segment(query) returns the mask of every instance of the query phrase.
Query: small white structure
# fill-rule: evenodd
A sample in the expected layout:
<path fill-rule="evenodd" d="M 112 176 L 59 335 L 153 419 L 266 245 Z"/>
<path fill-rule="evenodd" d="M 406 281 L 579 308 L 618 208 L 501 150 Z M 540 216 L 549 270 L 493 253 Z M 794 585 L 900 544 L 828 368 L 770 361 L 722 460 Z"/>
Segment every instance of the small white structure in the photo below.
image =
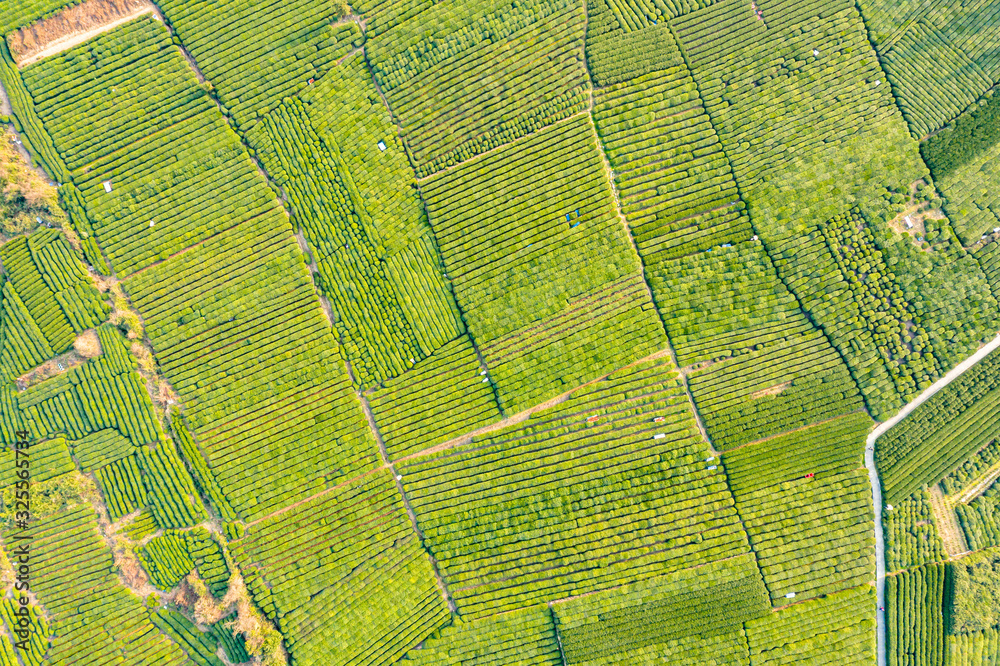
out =
<path fill-rule="evenodd" d="M 993 229 L 993 233 L 1000 233 L 1000 227 L 994 227 Z"/>
<path fill-rule="evenodd" d="M 757 235 L 753 235 L 751 240 L 754 241 L 758 241 L 758 237 Z"/>
<path fill-rule="evenodd" d="M 112 184 L 110 180 L 109 181 L 105 181 L 102 183 L 105 191 L 107 193 L 111 193 L 112 191 Z"/>
<path fill-rule="evenodd" d="M 817 57 L 821 54 L 820 53 L 817 49 L 813 49 L 813 55 Z"/>
<path fill-rule="evenodd" d="M 382 141 L 380 140 L 377 145 L 380 151 L 384 152 L 387 148 L 386 144 Z"/>
<path fill-rule="evenodd" d="M 717 467 L 716 465 L 712 465 L 707 467 L 707 471 L 708 469 L 709 471 L 717 469 Z"/>
<path fill-rule="evenodd" d="M 893 508 L 891 504 L 890 504 L 886 506 L 888 511 L 893 511 Z"/>
<path fill-rule="evenodd" d="M 784 595 L 786 599 L 791 599 L 795 597 L 796 596 L 794 592 L 790 592 Z"/>
<path fill-rule="evenodd" d="M 880 80 L 876 80 L 874 85 L 877 86 L 881 84 L 881 80 L 879 79 Z"/>
<path fill-rule="evenodd" d="M 151 228 L 155 226 L 155 222 L 154 220 L 150 220 L 149 225 L 150 229 Z"/>
<path fill-rule="evenodd" d="M 656 440 L 662 439 L 666 437 L 665 433 L 660 433 L 654 435 L 653 439 Z"/>
<path fill-rule="evenodd" d="M 905 220 L 904 221 L 904 225 L 906 229 L 912 229 L 913 225 L 909 216 L 906 216 Z"/>
<path fill-rule="evenodd" d="M 485 377 L 482 382 L 483 383 L 485 383 L 489 381 L 489 378 L 487 377 Z"/>

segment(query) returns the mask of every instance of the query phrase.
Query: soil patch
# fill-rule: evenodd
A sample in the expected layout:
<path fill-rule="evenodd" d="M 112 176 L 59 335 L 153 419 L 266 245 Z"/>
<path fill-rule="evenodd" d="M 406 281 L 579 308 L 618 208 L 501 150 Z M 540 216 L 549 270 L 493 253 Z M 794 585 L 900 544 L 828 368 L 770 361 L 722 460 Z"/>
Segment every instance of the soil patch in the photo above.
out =
<path fill-rule="evenodd" d="M 792 381 L 787 381 L 780 384 L 763 389 L 755 392 L 750 395 L 750 399 L 759 399 L 764 397 L 778 395 L 791 386 Z"/>
<path fill-rule="evenodd" d="M 22 67 L 70 48 L 145 13 L 157 13 L 150 0 L 88 0 L 80 4 L 69 8 L 49 18 L 37 22 L 7 36 L 8 46 L 17 66 Z"/>

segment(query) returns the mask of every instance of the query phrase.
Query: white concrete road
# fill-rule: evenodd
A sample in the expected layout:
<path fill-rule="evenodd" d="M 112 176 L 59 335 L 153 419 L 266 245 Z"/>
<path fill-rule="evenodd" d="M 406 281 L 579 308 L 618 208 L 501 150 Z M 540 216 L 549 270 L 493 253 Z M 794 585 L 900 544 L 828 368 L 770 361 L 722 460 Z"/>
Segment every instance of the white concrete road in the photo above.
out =
<path fill-rule="evenodd" d="M 885 561 L 883 531 L 881 518 L 882 506 L 882 496 L 880 483 L 874 460 L 875 441 L 883 434 L 936 393 L 953 381 L 980 360 L 1000 346 L 1000 334 L 998 336 L 956 366 L 890 419 L 878 425 L 869 435 L 866 441 L 865 460 L 872 487 L 875 524 L 876 558 L 876 585 L 878 609 L 885 608 Z M 877 648 L 878 666 L 886 666 L 886 632 L 885 613 L 877 609 Z"/>

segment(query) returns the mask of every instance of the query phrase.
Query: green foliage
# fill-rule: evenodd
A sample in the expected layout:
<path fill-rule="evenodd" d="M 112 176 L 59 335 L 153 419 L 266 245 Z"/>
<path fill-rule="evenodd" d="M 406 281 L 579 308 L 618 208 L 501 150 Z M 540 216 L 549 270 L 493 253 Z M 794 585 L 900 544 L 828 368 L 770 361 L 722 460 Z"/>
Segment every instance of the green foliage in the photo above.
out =
<path fill-rule="evenodd" d="M 184 649 L 193 664 L 197 666 L 223 666 L 223 662 L 215 654 L 219 642 L 211 632 L 203 632 L 180 611 L 164 609 L 150 615 L 154 625 Z"/>
<path fill-rule="evenodd" d="M 192 526 L 206 519 L 207 517 L 191 476 L 178 455 L 173 443 L 169 438 L 164 437 L 155 448 L 142 447 L 139 452 L 139 459 L 150 505 L 159 525 L 169 528 L 175 528 Z"/>
<path fill-rule="evenodd" d="M 991 628 L 983 631 L 948 636 L 946 663 L 950 666 L 996 666 L 1000 661 L 1000 629 Z"/>
<path fill-rule="evenodd" d="M 614 2 L 607 0 L 589 0 L 586 46 L 587 63 L 592 77 L 596 85 L 603 86 L 621 82 L 681 63 L 680 55 L 667 23 L 650 25 L 635 31 L 622 30 L 620 22 L 614 14 Z"/>
<path fill-rule="evenodd" d="M 37 110 L 22 78 L 22 74 L 13 61 L 5 39 L 0 44 L 0 79 L 14 113 L 13 120 L 14 127 L 20 134 L 23 145 L 33 159 L 41 164 L 49 176 L 61 183 L 70 180 L 67 166 L 38 114 Z"/>
<path fill-rule="evenodd" d="M 179 413 L 175 412 L 171 419 L 171 426 L 182 456 L 191 469 L 197 486 L 209 499 L 213 508 L 225 520 L 235 520 L 237 516 L 221 489 L 212 471 L 209 467 L 202 453 Z"/>
<path fill-rule="evenodd" d="M 352 22 L 333 23 L 337 13 L 334 2 L 312 2 L 304 0 L 279 4 L 248 5 L 238 0 L 227 0 L 208 5 L 194 0 L 165 0 L 161 8 L 166 18 L 207 79 L 212 82 L 221 102 L 244 130 L 253 124 L 257 110 L 265 109 L 273 102 L 293 95 L 305 88 L 310 79 L 319 79 L 341 58 L 363 43 L 364 38 L 358 25 Z"/>
<path fill-rule="evenodd" d="M 242 634 L 234 633 L 233 629 L 227 626 L 234 618 L 230 617 L 213 624 L 210 628 L 211 633 L 215 636 L 218 642 L 231 662 L 235 664 L 243 663 L 250 660 L 250 656 L 247 652 L 245 642 Z"/>
<path fill-rule="evenodd" d="M 691 372 L 688 376 L 689 387 L 713 445 L 722 450 L 857 410 L 863 406 L 860 395 L 843 362 L 820 331 L 807 331 L 757 343 L 754 348 Z"/>
<path fill-rule="evenodd" d="M 136 448 L 131 441 L 122 436 L 116 429 L 106 429 L 94 432 L 72 443 L 73 456 L 79 464 L 82 471 L 88 472 L 126 457 L 136 452 Z"/>
<path fill-rule="evenodd" d="M 184 533 L 169 530 L 161 536 L 155 537 L 135 551 L 137 555 L 153 584 L 160 589 L 168 591 L 172 589 L 196 567 L 186 548 Z"/>
<path fill-rule="evenodd" d="M 730 165 L 698 95 L 696 86 L 675 42 L 667 31 L 660 50 L 670 55 L 670 62 L 661 71 L 595 92 L 594 120 L 608 158 L 614 171 L 621 206 L 647 271 L 656 270 L 663 261 L 728 242 L 747 240 L 752 234 L 744 203 L 740 199 Z M 657 299 L 669 297 L 656 294 Z"/>
<path fill-rule="evenodd" d="M 388 469 L 362 477 L 247 527 L 245 536 L 229 545 L 257 605 L 271 618 L 278 618 L 283 636 L 297 664 L 310 665 L 360 663 L 392 664 L 448 620 L 449 613 L 428 557 L 410 523 L 402 499 Z"/>
<path fill-rule="evenodd" d="M 748 547 L 720 469 L 709 461 L 679 379 L 668 358 L 663 358 L 629 367 L 573 393 L 570 398 L 549 410 L 536 413 L 525 423 L 473 438 L 471 443 L 400 463 L 397 468 L 427 546 L 463 617 L 477 618 L 549 600 L 600 590 L 748 552 Z M 633 529 L 628 539 L 621 538 L 622 532 Z"/>
<path fill-rule="evenodd" d="M 96 476 L 101 488 L 108 510 L 110 519 L 114 522 L 147 504 L 147 491 L 143 482 L 137 455 L 133 455 L 104 466 L 96 471 Z"/>
<path fill-rule="evenodd" d="M 875 456 L 886 502 L 897 503 L 925 485 L 932 485 L 953 470 L 971 455 L 994 439 L 996 423 L 1000 417 L 994 405 L 1000 400 L 1000 374 L 996 371 L 1000 364 L 1000 353 L 993 352 L 918 407 L 877 441 Z"/>
<path fill-rule="evenodd" d="M 795 599 L 814 597 L 861 584 L 868 580 L 874 565 L 873 520 L 870 501 L 870 490 L 862 458 L 865 437 L 873 422 L 865 414 L 852 414 L 737 449 L 723 456 L 738 513 L 746 529 L 772 601 L 776 606 L 787 604 L 786 595 L 793 594 Z"/>
<path fill-rule="evenodd" d="M 995 90 L 991 89 L 974 104 L 953 120 L 939 132 L 921 143 L 921 153 L 935 179 L 940 181 L 963 165 L 986 152 L 1000 141 L 1000 95 L 995 95 Z"/>
<path fill-rule="evenodd" d="M 945 198 L 944 209 L 954 223 L 956 232 L 964 245 L 972 245 L 994 228 L 1000 226 L 1000 197 L 997 193 L 997 187 L 1000 182 L 1000 140 L 998 142 L 974 156 L 939 179 L 937 184 Z"/>
<path fill-rule="evenodd" d="M 735 558 L 669 574 L 605 592 L 554 605 L 563 653 L 566 664 L 587 664 L 631 654 L 655 643 L 665 643 L 695 636 L 703 640 L 739 630 L 744 622 L 770 613 L 767 594 L 753 555 L 747 554 Z"/>
<path fill-rule="evenodd" d="M 330 301 L 336 327 L 359 383 L 367 387 L 405 372 L 418 360 L 462 331 L 461 321 L 429 239 L 417 239 L 391 260 L 382 233 L 397 248 L 402 242 L 397 234 L 426 232 L 422 211 L 414 205 L 412 184 L 393 174 L 393 165 L 388 165 L 382 178 L 396 184 L 379 197 L 365 196 L 354 182 L 354 173 L 363 178 L 368 195 L 378 190 L 374 169 L 351 169 L 344 157 L 355 151 L 345 142 L 342 149 L 337 139 L 357 140 L 340 129 L 319 134 L 311 119 L 312 110 L 296 98 L 268 115 L 260 127 L 259 144 L 267 144 L 271 150 L 261 151 L 267 168 L 283 186 L 315 254 L 319 272 L 317 282 Z M 338 68 L 332 76 L 346 79 L 346 84 L 358 89 L 361 72 L 356 67 L 352 70 Z M 395 210 L 380 205 L 383 195 L 404 188 L 403 204 Z M 391 139 L 389 125 L 381 133 L 365 137 L 373 143 Z M 351 100 L 350 88 L 337 91 Z"/>
<path fill-rule="evenodd" d="M 409 652 L 401 664 L 409 665 L 472 666 L 503 665 L 515 663 L 525 666 L 557 666 L 563 663 L 551 612 L 545 604 L 477 620 L 466 621 L 456 618 L 453 624 L 445 626 L 425 641 L 422 648 Z"/>
<path fill-rule="evenodd" d="M 143 601 L 122 584 L 115 570 L 111 553 L 99 530 L 94 509 L 85 501 L 77 501 L 39 520 L 30 530 L 33 571 L 47 571 L 46 575 L 34 577 L 31 586 L 40 606 L 46 610 L 50 626 L 54 628 L 52 641 L 46 654 L 47 663 L 83 664 L 107 657 L 141 665 L 178 666 L 188 663 L 182 650 L 172 641 L 155 630 Z M 85 613 L 86 622 L 81 622 L 81 612 Z"/>
<path fill-rule="evenodd" d="M 408 17 L 393 29 L 369 38 L 366 51 L 376 78 L 397 119 L 421 178 L 524 136 L 587 108 L 587 73 L 581 57 L 586 20 L 582 4 L 568 0 L 535 0 L 497 4 L 490 2 L 446 3 Z"/>
<path fill-rule="evenodd" d="M 151 510 L 147 508 L 143 508 L 132 521 L 120 528 L 120 531 L 130 538 L 133 542 L 139 542 L 145 537 L 154 533 L 159 529 Z"/>
<path fill-rule="evenodd" d="M 687 14 L 670 23 L 686 55 L 701 96 L 732 167 L 757 232 L 766 242 L 815 221 L 826 220 L 865 200 L 887 183 L 912 182 L 925 174 L 916 143 L 912 141 L 892 97 L 854 2 L 847 0 L 805 3 L 795 0 L 761 3 L 763 20 L 740 0 L 726 0 Z"/>
<path fill-rule="evenodd" d="M 0 328 L 2 335 L 0 350 L 0 370 L 6 383 L 40 364 L 52 356 L 53 352 L 48 341 L 25 306 L 14 287 L 4 276 L 0 276 L 3 306 Z"/>
<path fill-rule="evenodd" d="M 937 666 L 943 664 L 946 620 L 945 609 L 947 565 L 941 563 L 922 566 L 912 571 L 906 571 L 886 578 L 887 646 L 888 662 L 890 666 Z"/>
<path fill-rule="evenodd" d="M 763 246 L 757 242 L 747 241 L 728 247 L 722 247 L 664 262 L 649 270 L 649 281 L 671 342 L 682 367 L 773 346 L 814 330 L 792 295 L 780 280 Z"/>
<path fill-rule="evenodd" d="M 186 548 L 200 576 L 207 584 L 213 596 L 221 599 L 227 591 L 230 574 L 220 543 L 204 527 L 198 527 L 193 530 L 186 531 L 183 535 L 186 542 Z"/>
<path fill-rule="evenodd" d="M 951 621 L 950 628 L 951 633 L 969 633 L 995 627 L 1000 621 L 1000 550 L 993 548 L 971 554 L 951 563 L 953 578 L 953 593 L 950 612 Z"/>
<path fill-rule="evenodd" d="M 50 643 L 51 629 L 43 614 L 36 605 L 30 604 L 22 608 L 27 611 L 28 626 L 18 621 L 25 616 L 16 614 L 22 609 L 17 596 L 13 598 L 4 598 L 0 603 L 0 615 L 13 634 L 14 627 L 28 632 L 26 649 L 18 647 L 18 654 L 21 658 L 22 666 L 40 666 L 45 660 L 45 655 Z M 25 640 L 24 635 L 17 635 L 16 640 L 20 642 Z"/>
<path fill-rule="evenodd" d="M 972 103 L 994 83 L 968 55 L 951 43 L 946 34 L 925 19 L 908 28 L 903 36 L 889 49 L 883 53 L 881 59 L 901 110 L 914 137 L 922 137 L 940 129 Z"/>
<path fill-rule="evenodd" d="M 970 456 L 963 464 L 941 479 L 939 484 L 946 495 L 956 495 L 982 477 L 995 465 L 1000 464 L 1000 440 L 994 440 Z"/>
<path fill-rule="evenodd" d="M 466 335 L 447 344 L 402 376 L 388 381 L 368 396 L 372 412 L 390 458 L 394 460 L 438 444 L 498 420 L 501 416 L 492 388 L 485 377 L 475 350 Z"/>
<path fill-rule="evenodd" d="M 804 666 L 831 666 L 850 663 L 862 666 L 876 665 L 875 642 L 875 624 L 876 596 L 874 587 L 866 584 L 803 603 L 793 605 L 764 617 L 746 622 L 746 633 L 750 649 L 750 663 L 756 666 L 775 666 L 792 663 Z"/>
<path fill-rule="evenodd" d="M 886 553 L 886 569 L 891 572 L 914 567 L 923 564 L 937 562 L 947 559 L 943 543 L 939 535 L 930 501 L 929 491 L 924 489 L 893 505 L 891 512 L 887 507 L 883 509 L 882 516 Z"/>

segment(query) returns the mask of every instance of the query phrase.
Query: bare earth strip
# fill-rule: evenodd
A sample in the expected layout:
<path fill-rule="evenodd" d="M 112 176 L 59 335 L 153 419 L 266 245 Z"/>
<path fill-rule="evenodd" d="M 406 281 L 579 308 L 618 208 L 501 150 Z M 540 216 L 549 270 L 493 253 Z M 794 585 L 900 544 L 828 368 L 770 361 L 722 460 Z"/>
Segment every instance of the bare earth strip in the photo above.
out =
<path fill-rule="evenodd" d="M 987 490 L 1000 476 L 1000 463 L 989 469 L 983 477 L 973 485 L 963 492 L 957 501 L 964 504 L 967 504 Z"/>
<path fill-rule="evenodd" d="M 144 14 L 151 13 L 161 18 L 157 9 L 149 0 L 89 0 L 81 4 L 67 9 L 49 18 L 35 23 L 9 35 L 7 39 L 10 50 L 17 65 L 21 68 L 79 45 L 100 34 L 111 30 Z"/>
<path fill-rule="evenodd" d="M 944 496 L 939 486 L 930 487 L 931 505 L 937 525 L 938 531 L 942 539 L 944 547 L 950 559 L 954 559 L 968 552 L 968 547 L 958 523 L 953 506 Z"/>

